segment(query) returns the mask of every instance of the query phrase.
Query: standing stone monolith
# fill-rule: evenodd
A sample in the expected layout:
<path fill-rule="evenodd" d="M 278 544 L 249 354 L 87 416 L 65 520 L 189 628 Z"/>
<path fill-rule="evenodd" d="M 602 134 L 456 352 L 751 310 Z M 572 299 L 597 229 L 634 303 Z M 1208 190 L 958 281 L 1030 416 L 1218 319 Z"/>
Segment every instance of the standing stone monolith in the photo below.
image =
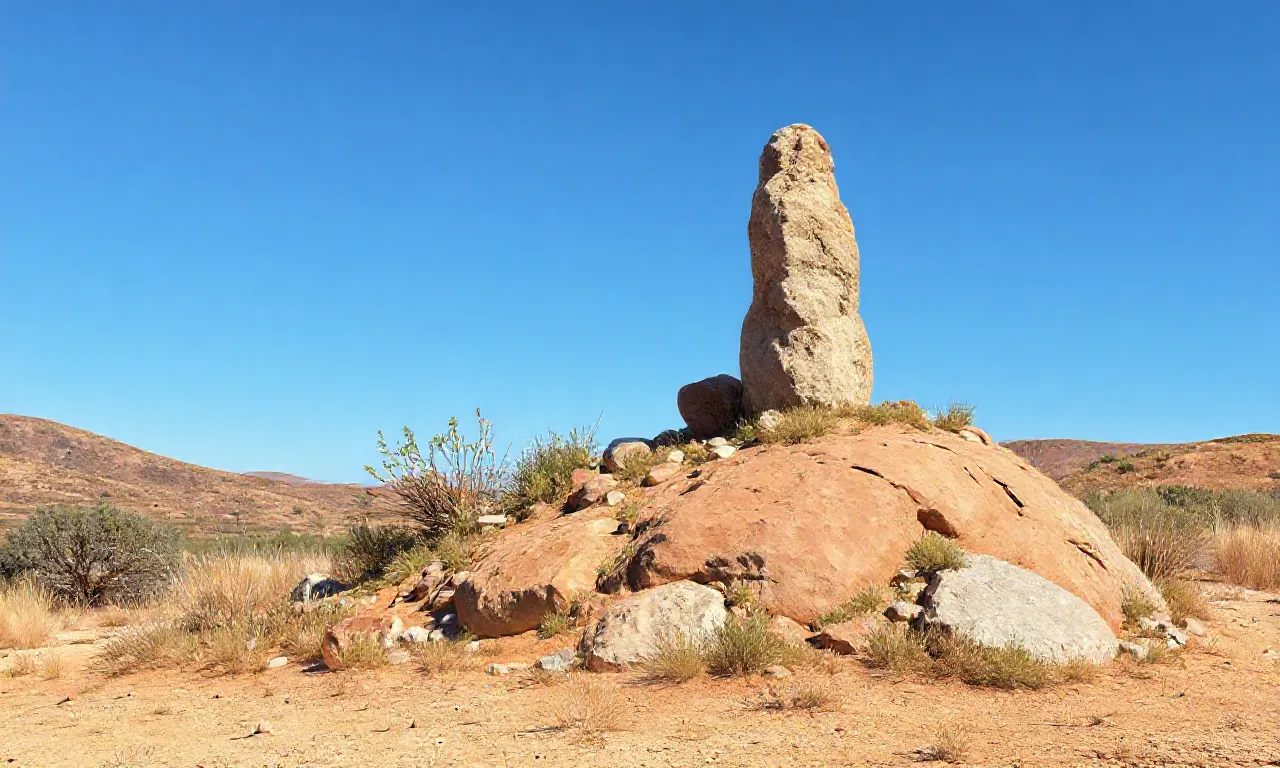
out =
<path fill-rule="evenodd" d="M 762 152 L 748 229 L 754 285 L 753 298 L 742 327 L 740 361 L 745 407 L 750 414 L 804 404 L 838 405 L 869 403 L 872 385 L 872 354 L 866 330 L 859 314 L 859 255 L 850 214 L 840 201 L 830 149 L 820 134 L 807 125 L 795 124 L 776 131 Z"/>

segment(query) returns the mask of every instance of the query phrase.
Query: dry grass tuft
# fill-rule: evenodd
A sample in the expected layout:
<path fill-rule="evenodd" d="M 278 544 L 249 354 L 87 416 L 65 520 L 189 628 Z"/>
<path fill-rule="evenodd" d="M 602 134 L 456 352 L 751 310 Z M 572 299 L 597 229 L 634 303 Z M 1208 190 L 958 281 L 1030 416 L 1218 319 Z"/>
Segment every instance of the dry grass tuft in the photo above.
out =
<path fill-rule="evenodd" d="M 6 672 L 7 676 L 12 678 L 23 677 L 34 674 L 39 668 L 38 654 L 34 652 L 26 653 L 15 653 L 11 656 L 9 666 Z"/>
<path fill-rule="evenodd" d="M 969 748 L 967 740 L 960 729 L 949 726 L 939 730 L 932 744 L 918 751 L 922 760 L 955 763 L 965 761 Z"/>
<path fill-rule="evenodd" d="M 339 655 L 343 670 L 372 669 L 387 665 L 386 653 L 376 636 L 364 634 L 353 637 Z"/>
<path fill-rule="evenodd" d="M 880 612 L 887 604 L 886 591 L 877 585 L 869 585 L 847 601 L 839 605 L 816 620 L 815 624 L 817 628 L 849 621 L 856 617 L 868 615 Z"/>
<path fill-rule="evenodd" d="M 935 427 L 952 432 L 957 432 L 966 427 L 972 426 L 975 407 L 969 404 L 953 400 L 945 410 L 940 409 L 931 420 Z"/>
<path fill-rule="evenodd" d="M 0 647 L 22 649 L 37 648 L 46 645 L 63 627 L 62 617 L 49 594 L 29 581 L 23 580 L 0 587 Z"/>
<path fill-rule="evenodd" d="M 1140 618 L 1149 617 L 1158 609 L 1157 605 L 1143 590 L 1130 586 L 1125 586 L 1122 597 L 1121 609 L 1126 625 L 1135 626 Z"/>
<path fill-rule="evenodd" d="M 814 679 L 799 682 L 790 696 L 789 703 L 789 708 L 816 711 L 838 711 L 843 703 L 840 688 L 831 679 Z"/>
<path fill-rule="evenodd" d="M 1193 509 L 1168 503 L 1157 493 L 1145 489 L 1117 491 L 1106 495 L 1092 495 L 1085 501 L 1107 526 L 1126 556 L 1136 564 L 1154 581 L 1179 577 L 1193 566 L 1209 541 L 1206 523 L 1202 515 Z"/>
<path fill-rule="evenodd" d="M 928 531 L 904 553 L 907 567 L 922 572 L 931 573 L 943 570 L 965 568 L 965 552 L 960 546 L 950 539 L 933 531 Z"/>
<path fill-rule="evenodd" d="M 431 642 L 415 645 L 412 650 L 413 655 L 420 671 L 429 676 L 442 676 L 452 673 L 466 671 L 476 666 L 475 655 L 467 650 L 467 640 L 457 642 Z"/>
<path fill-rule="evenodd" d="M 643 678 L 654 681 L 685 682 L 706 673 L 707 662 L 702 644 L 678 632 L 660 639 L 653 655 L 643 661 L 638 667 Z"/>
<path fill-rule="evenodd" d="M 95 659 L 98 670 L 109 675 L 120 675 L 143 669 L 171 666 L 199 658 L 198 640 L 196 636 L 184 631 L 171 621 L 161 620 L 153 622 L 126 627 L 109 640 Z"/>
<path fill-rule="evenodd" d="M 1160 590 L 1168 606 L 1171 618 L 1176 622 L 1180 622 L 1185 618 L 1190 617 L 1203 620 L 1209 619 L 1211 615 L 1210 607 L 1200 590 L 1193 582 L 1183 579 L 1171 579 L 1160 580 L 1156 585 Z"/>
<path fill-rule="evenodd" d="M 898 673 L 919 672 L 929 668 L 931 661 L 922 636 L 901 624 L 892 624 L 875 628 L 867 637 L 866 652 L 868 664 L 873 667 Z"/>
<path fill-rule="evenodd" d="M 956 635 L 939 633 L 926 639 L 935 660 L 935 671 L 940 674 L 957 678 L 969 684 L 1007 689 L 1024 689 L 1039 690 L 1057 682 L 1057 666 L 1036 659 L 1024 649 L 1013 646 L 999 648 L 980 645 L 973 641 Z"/>
<path fill-rule="evenodd" d="M 1218 571 L 1233 583 L 1255 590 L 1274 591 L 1280 589 L 1280 528 L 1267 528 L 1244 525 L 1236 525 L 1217 531 L 1212 538 L 1213 555 Z"/>
<path fill-rule="evenodd" d="M 720 676 L 747 675 L 759 672 L 771 665 L 788 663 L 799 655 L 800 650 L 769 629 L 769 617 L 764 614 L 756 614 L 745 618 L 730 616 L 720 628 L 709 638 L 704 652 L 707 668 L 712 674 Z"/>
<path fill-rule="evenodd" d="M 920 430 L 927 430 L 929 426 L 927 415 L 924 410 L 911 401 L 903 401 L 860 406 L 850 405 L 841 406 L 837 411 L 838 415 L 871 426 L 880 426 L 894 423 L 907 425 Z"/>
<path fill-rule="evenodd" d="M 557 727 L 565 731 L 572 730 L 585 737 L 597 737 L 606 732 L 622 730 L 629 726 L 629 705 L 621 692 L 602 681 L 596 680 L 584 675 L 571 675 L 564 689 L 563 697 L 553 706 L 552 712 Z"/>
<path fill-rule="evenodd" d="M 838 424 L 838 416 L 835 411 L 821 406 L 800 406 L 783 411 L 776 424 L 771 430 L 757 430 L 757 439 L 765 443 L 797 444 L 824 436 L 832 432 Z"/>
<path fill-rule="evenodd" d="M 228 552 L 189 558 L 184 573 L 172 591 L 172 600 L 184 627 L 195 632 L 207 631 L 231 625 L 253 625 L 261 623 L 286 600 L 296 582 L 308 573 L 325 569 L 327 560 L 281 552 L 271 556 L 235 552 Z"/>
<path fill-rule="evenodd" d="M 65 660 L 61 654 L 55 651 L 49 651 L 40 655 L 38 662 L 39 673 L 42 678 L 46 680 L 62 679 L 70 670 L 69 664 Z"/>

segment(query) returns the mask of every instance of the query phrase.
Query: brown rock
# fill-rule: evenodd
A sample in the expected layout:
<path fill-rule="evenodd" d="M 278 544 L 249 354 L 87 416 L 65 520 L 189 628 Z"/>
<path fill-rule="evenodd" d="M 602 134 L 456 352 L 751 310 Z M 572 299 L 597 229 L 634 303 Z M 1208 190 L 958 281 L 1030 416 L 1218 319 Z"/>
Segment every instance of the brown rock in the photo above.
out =
<path fill-rule="evenodd" d="M 517 634 L 536 628 L 544 615 L 566 607 L 573 596 L 594 591 L 598 567 L 623 546 L 627 537 L 612 535 L 618 524 L 609 508 L 601 506 L 576 514 L 528 523 L 504 531 L 483 559 L 476 564 L 468 579 L 459 586 L 453 600 L 462 626 L 482 638 Z"/>
<path fill-rule="evenodd" d="M 636 590 L 683 579 L 707 583 L 748 579 L 761 584 L 760 605 L 770 613 L 810 623 L 869 584 L 887 585 L 899 573 L 905 551 L 927 528 L 948 530 L 970 553 L 991 555 L 1035 572 L 1087 602 L 1116 630 L 1120 625 L 1122 594 L 1128 582 L 1147 590 L 1158 603 L 1159 597 L 1139 570 L 1121 552 L 1102 523 L 1085 506 L 1005 449 L 968 442 L 950 433 L 885 426 L 850 435 L 834 435 L 796 446 L 770 445 L 743 451 L 732 461 L 706 464 L 696 481 L 667 483 L 646 495 L 639 511 L 640 523 L 660 513 L 664 522 L 637 541 L 637 551 L 626 567 L 627 583 Z"/>
<path fill-rule="evenodd" d="M 730 433 L 742 414 L 742 383 L 735 377 L 726 374 L 722 374 L 680 387 L 677 397 L 677 407 L 693 438 L 707 439 Z"/>
<path fill-rule="evenodd" d="M 643 481 L 642 485 L 647 486 L 654 486 L 659 485 L 675 477 L 682 475 L 685 471 L 681 465 L 668 462 L 656 465 L 650 469 Z"/>
<path fill-rule="evenodd" d="M 606 495 L 618 483 L 610 474 L 599 474 L 579 469 L 574 472 L 571 479 L 573 489 L 566 504 L 566 509 L 570 511 L 582 510 L 602 500 Z"/>
<path fill-rule="evenodd" d="M 796 124 L 777 130 L 763 150 L 759 164 L 759 184 L 754 194 L 748 230 L 754 286 L 753 298 L 742 327 L 740 358 L 745 410 L 752 413 L 810 403 L 830 405 L 869 403 L 872 383 L 872 354 L 866 331 L 859 314 L 859 255 L 851 219 L 839 197 L 832 156 L 826 141 L 809 126 Z"/>
<path fill-rule="evenodd" d="M 610 473 L 616 472 L 626 461 L 629 456 L 651 453 L 656 446 L 654 441 L 641 438 L 619 438 L 610 442 L 603 454 L 601 462 L 604 469 Z"/>
<path fill-rule="evenodd" d="M 397 639 L 404 626 L 402 619 L 398 616 L 379 612 L 371 612 L 343 619 L 327 629 L 322 642 L 322 658 L 329 669 L 335 671 L 343 668 L 342 659 L 347 649 L 354 640 L 361 637 L 375 637 L 380 644 L 387 645 Z"/>
<path fill-rule="evenodd" d="M 816 646 L 843 655 L 851 655 L 865 648 L 867 636 L 879 626 L 885 624 L 882 619 L 866 617 L 824 627 L 811 641 Z"/>

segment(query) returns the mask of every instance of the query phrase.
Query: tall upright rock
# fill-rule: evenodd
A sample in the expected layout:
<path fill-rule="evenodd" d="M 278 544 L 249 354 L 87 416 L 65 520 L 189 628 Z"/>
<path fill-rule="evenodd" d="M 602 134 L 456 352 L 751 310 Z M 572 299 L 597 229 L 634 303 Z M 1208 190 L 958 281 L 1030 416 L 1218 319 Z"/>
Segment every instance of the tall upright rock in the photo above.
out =
<path fill-rule="evenodd" d="M 810 403 L 829 405 L 869 403 L 872 384 L 872 354 L 866 330 L 859 314 L 859 254 L 849 213 L 839 198 L 831 152 L 823 137 L 808 125 L 795 124 L 776 131 L 762 152 L 748 229 L 754 287 L 752 303 L 743 322 L 740 357 L 745 409 L 752 413 Z"/>

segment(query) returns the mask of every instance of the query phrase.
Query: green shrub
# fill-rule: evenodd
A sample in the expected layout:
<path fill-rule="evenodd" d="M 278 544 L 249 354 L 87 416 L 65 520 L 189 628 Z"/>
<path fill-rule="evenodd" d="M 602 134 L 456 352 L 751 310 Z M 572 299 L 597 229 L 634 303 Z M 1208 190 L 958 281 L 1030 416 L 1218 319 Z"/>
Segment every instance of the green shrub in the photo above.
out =
<path fill-rule="evenodd" d="M 1131 472 L 1135 470 L 1135 465 L 1128 459 L 1123 459 L 1117 463 L 1116 467 L 1117 473 L 1123 474 Z"/>
<path fill-rule="evenodd" d="M 829 434 L 834 430 L 838 422 L 837 414 L 832 410 L 821 406 L 807 405 L 793 408 L 781 412 L 776 424 L 769 430 L 758 430 L 757 438 L 762 442 L 767 443 L 799 444 Z"/>
<path fill-rule="evenodd" d="M 842 406 L 836 411 L 841 418 L 850 418 L 870 426 L 879 426 L 895 423 L 904 424 L 922 430 L 928 429 L 929 422 L 925 411 L 913 402 L 908 401 L 882 403 L 877 405 L 850 405 Z"/>
<path fill-rule="evenodd" d="M 617 479 L 625 482 L 640 483 L 645 477 L 651 468 L 666 461 L 669 450 L 660 449 L 653 451 L 643 451 L 637 450 L 626 453 L 613 475 Z"/>
<path fill-rule="evenodd" d="M 1056 682 L 1057 669 L 1055 665 L 1036 659 L 1026 650 L 1016 646 L 994 647 L 981 645 L 969 639 L 950 633 L 938 633 L 927 636 L 926 642 L 935 661 L 935 672 L 958 678 L 969 684 L 1009 689 L 1025 688 L 1034 690 L 1044 688 Z"/>
<path fill-rule="evenodd" d="M 420 545 L 422 538 L 418 531 L 396 526 L 372 526 L 361 523 L 349 527 L 347 544 L 339 558 L 342 572 L 353 579 L 364 580 L 382 577 L 396 560 Z"/>
<path fill-rule="evenodd" d="M 732 437 L 733 440 L 739 443 L 747 443 L 757 439 L 758 435 L 758 430 L 757 425 L 753 422 L 745 419 L 739 421 L 735 427 Z M 1279 477 L 1280 473 L 1276 473 Z"/>
<path fill-rule="evenodd" d="M 1143 591 L 1133 587 L 1125 587 L 1122 596 L 1121 610 L 1127 625 L 1135 626 L 1140 618 L 1148 617 L 1155 613 L 1158 607 L 1154 600 Z"/>
<path fill-rule="evenodd" d="M 62 506 L 38 509 L 18 528 L 8 533 L 5 546 L 8 569 L 28 572 L 55 595 L 87 606 L 142 600 L 163 591 L 170 583 L 180 559 L 180 535 L 177 529 L 139 514 L 117 509 L 101 501 L 95 508 L 83 509 Z"/>
<path fill-rule="evenodd" d="M 910 546 L 904 555 L 908 568 L 927 573 L 950 569 L 959 569 L 965 567 L 965 551 L 953 541 L 933 531 L 927 531 L 921 538 Z"/>
<path fill-rule="evenodd" d="M 506 456 L 499 460 L 493 450 L 492 425 L 476 409 L 476 416 L 479 434 L 476 440 L 468 442 L 458 431 L 458 419 L 450 418 L 447 431 L 430 439 L 427 456 L 423 456 L 411 428 L 403 427 L 404 442 L 393 449 L 389 447 L 382 433 L 378 432 L 378 449 L 383 458 L 381 471 L 369 466 L 364 467 L 370 475 L 387 486 L 399 501 L 402 514 L 421 526 L 428 539 L 435 539 L 451 532 L 466 536 L 476 531 L 478 517 L 498 508 L 509 481 Z"/>
<path fill-rule="evenodd" d="M 517 460 L 512 475 L 508 505 L 519 518 L 535 503 L 559 504 L 564 502 L 571 489 L 571 475 L 575 470 L 590 466 L 597 458 L 596 426 L 572 429 L 566 437 L 552 431 L 544 438 L 536 438 Z"/>
<path fill-rule="evenodd" d="M 941 410 L 933 417 L 932 422 L 935 427 L 948 431 L 957 432 L 966 427 L 972 426 L 975 407 L 969 404 L 953 400 L 945 410 Z"/>
<path fill-rule="evenodd" d="M 849 621 L 857 617 L 878 613 L 884 608 L 887 603 L 884 589 L 876 585 L 869 585 L 848 600 L 844 602 L 822 616 L 815 622 L 815 626 L 820 629 L 825 626 Z"/>
<path fill-rule="evenodd" d="M 798 655 L 801 651 L 770 630 L 768 616 L 761 613 L 742 618 L 731 615 L 719 629 L 709 638 L 705 651 L 706 666 L 712 674 L 724 676 L 758 673 L 768 666 L 785 663 Z"/>

